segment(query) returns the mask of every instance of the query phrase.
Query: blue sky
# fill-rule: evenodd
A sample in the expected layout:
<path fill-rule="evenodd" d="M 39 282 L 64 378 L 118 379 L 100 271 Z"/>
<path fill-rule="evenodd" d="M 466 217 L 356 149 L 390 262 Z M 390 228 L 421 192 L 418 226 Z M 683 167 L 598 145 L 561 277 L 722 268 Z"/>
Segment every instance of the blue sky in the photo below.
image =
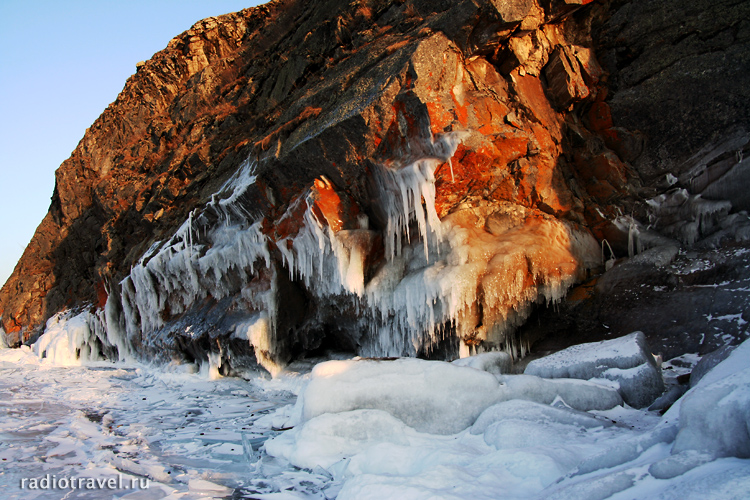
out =
<path fill-rule="evenodd" d="M 3 26 L 0 30 L 0 285 L 4 284 L 48 209 L 54 185 L 54 171 L 72 153 L 87 128 L 116 97 L 139 61 L 146 60 L 165 47 L 170 39 L 188 29 L 199 19 L 236 11 L 261 3 L 254 0 L 132 0 L 64 1 L 0 0 L 0 16 Z"/>

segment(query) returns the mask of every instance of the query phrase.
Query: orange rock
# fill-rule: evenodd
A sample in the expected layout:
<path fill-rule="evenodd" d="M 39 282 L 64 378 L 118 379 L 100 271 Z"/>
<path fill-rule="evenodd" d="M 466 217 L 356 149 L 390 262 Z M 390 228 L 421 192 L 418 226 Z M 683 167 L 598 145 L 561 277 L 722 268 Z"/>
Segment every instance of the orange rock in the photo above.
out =
<path fill-rule="evenodd" d="M 529 75 L 521 76 L 516 69 L 511 74 L 515 90 L 521 103 L 530 110 L 540 123 L 547 129 L 558 143 L 561 139 L 562 135 L 560 117 L 551 106 L 547 98 L 540 80 L 536 77 Z"/>
<path fill-rule="evenodd" d="M 328 226 L 335 232 L 345 229 L 354 229 L 359 227 L 357 218 L 360 214 L 359 208 L 355 201 L 345 194 L 341 195 L 326 177 L 322 176 L 313 182 L 312 186 L 297 197 L 289 206 L 287 210 L 275 225 L 275 236 L 277 240 L 295 236 L 305 223 L 304 215 L 309 207 L 320 222 Z"/>
<path fill-rule="evenodd" d="M 108 297 L 108 293 L 105 286 L 105 282 L 103 280 L 99 280 L 96 285 L 97 298 L 96 307 L 102 310 L 106 304 Z"/>
<path fill-rule="evenodd" d="M 425 103 L 430 120 L 431 133 L 436 134 L 441 133 L 446 131 L 454 120 L 454 116 L 450 111 L 445 109 L 442 105 L 435 101 L 429 101 Z M 380 139 L 377 139 L 379 145 Z"/>

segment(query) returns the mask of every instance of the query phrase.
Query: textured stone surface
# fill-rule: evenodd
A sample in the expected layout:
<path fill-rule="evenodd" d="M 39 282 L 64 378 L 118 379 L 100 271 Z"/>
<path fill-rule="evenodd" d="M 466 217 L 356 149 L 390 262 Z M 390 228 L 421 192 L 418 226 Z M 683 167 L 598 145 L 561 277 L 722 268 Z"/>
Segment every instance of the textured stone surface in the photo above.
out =
<path fill-rule="evenodd" d="M 609 83 L 611 94 L 609 102 L 616 125 L 644 134 L 648 138 L 643 154 L 633 163 L 644 177 L 649 178 L 668 172 L 677 175 L 685 162 L 708 144 L 720 141 L 738 129 L 748 133 L 747 118 L 750 108 L 750 6 L 747 2 L 694 0 L 687 3 L 679 0 L 657 1 L 641 0 L 623 3 L 603 27 L 600 59 L 611 75 Z"/>
<path fill-rule="evenodd" d="M 572 290 L 565 301 L 555 310 L 539 310 L 539 317 L 532 317 L 523 328 L 525 336 L 545 338 L 536 344 L 535 350 L 542 354 L 582 342 L 619 337 L 635 330 L 643 330 L 654 353 L 666 360 L 687 353 L 707 354 L 728 343 L 735 345 L 748 337 L 750 295 L 748 265 L 748 247 L 744 245 L 718 250 L 684 253 L 668 264 L 659 267 L 653 264 L 623 261 L 601 276 Z"/>
<path fill-rule="evenodd" d="M 635 245 L 628 225 L 617 221 L 626 212 L 645 224 L 664 215 L 644 200 L 680 188 L 693 200 L 703 192 L 723 209 L 710 222 L 692 209 L 674 211 L 691 219 L 655 222 L 657 228 L 706 248 L 743 237 L 724 198 L 741 208 L 746 201 L 731 182 L 748 176 L 743 157 L 748 141 L 747 3 L 728 2 L 597 2 L 569 0 L 393 1 L 282 0 L 198 23 L 141 66 L 57 171 L 51 207 L 0 296 L 3 328 L 17 341 L 31 340 L 49 316 L 67 307 L 103 307 L 109 296 L 118 300 L 130 271 L 156 242 L 168 241 L 185 222 L 201 216 L 196 243 L 207 244 L 205 232 L 220 225 L 222 212 L 208 210 L 219 191 L 252 164 L 255 182 L 236 196 L 245 223 L 256 222 L 268 244 L 268 264 L 263 270 L 234 268 L 220 279 L 222 290 L 197 294 L 178 309 L 155 310 L 159 342 L 190 360 L 213 348 L 240 359 L 253 349 L 231 333 L 262 306 L 242 298 L 247 289 L 285 304 L 284 313 L 273 319 L 273 344 L 285 352 L 282 362 L 308 351 L 334 347 L 357 350 L 364 342 L 354 320 L 358 310 L 348 299 L 321 301 L 289 267 L 285 252 L 304 227 L 308 205 L 318 226 L 362 253 L 363 277 L 369 281 L 387 262 L 388 212 L 377 190 L 378 172 L 399 169 L 422 157 L 440 160 L 433 173 L 436 216 L 456 220 L 489 239 L 511 230 L 532 233 L 542 227 L 564 227 L 605 240 L 618 257 L 664 239 L 642 235 Z M 518 303 L 525 307 L 551 273 L 567 284 L 580 277 L 581 269 L 567 264 L 553 273 L 550 258 L 544 275 L 523 261 Z M 477 306 L 461 317 L 465 325 L 445 324 L 481 348 L 490 315 Z M 645 328 L 623 307 L 613 309 L 630 331 Z M 275 358 L 273 347 L 253 343 L 256 357 Z M 604 306 L 618 300 L 604 292 L 593 306 L 604 317 Z M 454 154 L 446 154 L 441 139 L 461 136 Z M 148 331 L 132 342 L 139 349 L 151 342 Z M 571 313 L 565 321 L 581 324 L 589 320 Z M 632 280 L 650 279 L 650 269 Z"/>
<path fill-rule="evenodd" d="M 533 2 L 444 3 L 354 3 L 347 7 L 331 1 L 308 6 L 289 0 L 203 21 L 170 42 L 169 46 L 140 67 L 116 101 L 94 123 L 72 155 L 58 170 L 52 207 L 0 297 L 6 330 L 28 329 L 26 337 L 56 310 L 86 302 L 99 303 L 104 285 L 117 282 L 154 240 L 162 238 L 183 221 L 188 211 L 204 203 L 249 154 L 261 160 L 262 171 L 255 190 L 247 195 L 270 227 L 286 210 L 287 204 L 317 178 L 324 176 L 335 196 L 346 198 L 351 210 L 363 210 L 377 223 L 377 210 L 366 194 L 369 162 L 403 161 L 424 126 L 433 134 L 456 129 L 469 132 L 452 161 L 453 173 L 442 167 L 436 173 L 438 214 L 445 215 L 459 202 L 474 198 L 509 201 L 584 223 L 583 205 L 568 185 L 577 174 L 560 165 L 565 117 L 552 110 L 536 68 L 526 72 L 521 64 L 505 77 L 482 55 L 498 40 L 484 40 L 479 32 L 484 19 L 495 19 L 491 32 L 499 33 L 501 23 L 514 29 L 528 16 L 538 20 L 531 48 L 538 53 L 531 65 L 544 63 L 553 47 L 565 43 L 566 24 L 541 24 L 541 7 Z M 526 32 L 513 33 L 513 40 L 525 39 Z"/>

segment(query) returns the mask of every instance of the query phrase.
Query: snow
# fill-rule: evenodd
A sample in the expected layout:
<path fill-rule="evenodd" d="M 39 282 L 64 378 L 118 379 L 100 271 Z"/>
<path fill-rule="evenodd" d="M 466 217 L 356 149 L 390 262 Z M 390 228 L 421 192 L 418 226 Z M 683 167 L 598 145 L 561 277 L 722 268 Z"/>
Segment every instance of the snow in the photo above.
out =
<path fill-rule="evenodd" d="M 417 430 L 437 434 L 453 434 L 470 426 L 481 412 L 500 397 L 498 381 L 489 373 L 448 363 L 407 358 L 392 360 L 373 360 L 363 359 L 343 361 L 329 361 L 318 365 L 312 370 L 310 383 L 301 396 L 303 420 L 307 421 L 325 413 L 337 413 L 360 409 L 376 409 L 385 411 Z"/>
<path fill-rule="evenodd" d="M 512 357 L 507 352 L 487 352 L 464 358 L 455 359 L 452 363 L 455 365 L 469 367 L 495 374 L 507 374 L 512 372 Z"/>
<path fill-rule="evenodd" d="M 203 499 L 216 497 L 294 499 L 446 499 L 731 498 L 746 498 L 750 482 L 750 367 L 750 341 L 742 344 L 711 370 L 663 416 L 617 404 L 612 409 L 583 411 L 607 393 L 619 397 L 613 388 L 585 380 L 501 374 L 451 363 L 410 359 L 382 360 L 364 359 L 328 361 L 316 364 L 311 373 L 284 370 L 275 379 L 209 379 L 208 373 L 174 366 L 151 367 L 132 362 L 111 363 L 73 357 L 79 339 L 92 334 L 89 312 L 55 318 L 35 346 L 0 350 L 0 391 L 6 396 L 0 404 L 0 496 L 11 499 L 60 499 L 62 490 L 20 490 L 22 477 L 123 477 L 124 482 L 149 479 L 149 489 L 115 491 L 117 498 Z M 598 356 L 627 357 L 637 351 L 629 341 L 592 347 Z M 488 353 L 460 362 L 492 369 L 508 358 Z M 65 498 L 100 498 L 80 490 Z"/>
<path fill-rule="evenodd" d="M 552 378 L 570 377 L 588 380 L 604 379 L 616 382 L 619 390 L 626 403 L 638 407 L 644 407 L 653 402 L 664 391 L 664 384 L 661 373 L 652 354 L 648 348 L 644 334 L 640 332 L 635 332 L 621 338 L 593 343 L 576 345 L 540 359 L 530 361 L 525 370 L 526 374 Z"/>

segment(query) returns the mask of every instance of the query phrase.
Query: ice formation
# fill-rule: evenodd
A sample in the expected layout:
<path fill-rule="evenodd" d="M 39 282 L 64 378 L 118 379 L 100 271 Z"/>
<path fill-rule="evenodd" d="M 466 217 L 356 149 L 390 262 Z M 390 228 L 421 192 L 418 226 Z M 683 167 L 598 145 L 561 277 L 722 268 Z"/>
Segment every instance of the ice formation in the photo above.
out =
<path fill-rule="evenodd" d="M 680 429 L 673 448 L 673 454 L 691 450 L 712 455 L 714 457 L 727 457 L 750 458 L 750 369 L 747 364 L 750 354 L 750 342 L 746 341 L 737 348 L 723 361 L 705 375 L 699 381 L 670 412 L 674 413 L 679 412 L 679 423 Z"/>
<path fill-rule="evenodd" d="M 609 419 L 599 418 L 589 413 L 566 408 L 561 408 L 524 400 L 515 399 L 496 404 L 483 411 L 471 428 L 471 434 L 483 434 L 493 424 L 502 420 L 518 420 L 532 422 L 544 422 L 588 428 L 607 427 L 613 425 Z"/>
<path fill-rule="evenodd" d="M 270 258 L 265 242 L 265 238 L 260 231 L 260 223 L 254 223 L 248 227 L 219 225 L 210 232 L 207 245 L 193 245 L 192 240 L 192 217 L 183 226 L 174 237 L 160 247 L 156 253 L 145 255 L 122 283 L 123 305 L 128 320 L 127 327 L 129 335 L 147 334 L 165 325 L 162 312 L 167 311 L 171 314 L 176 315 L 186 311 L 196 302 L 210 295 L 216 299 L 225 298 L 234 288 L 236 279 L 245 284 L 254 273 L 255 261 L 262 259 L 270 266 Z"/>
<path fill-rule="evenodd" d="M 304 204 L 305 208 L 302 227 L 294 237 L 281 240 L 277 245 L 292 279 L 301 279 L 307 289 L 319 296 L 337 295 L 347 293 L 361 296 L 364 291 L 364 262 L 372 244 L 374 232 L 366 230 L 367 222 L 364 215 L 359 223 L 362 227 L 358 229 L 344 229 L 334 230 L 331 225 L 314 211 L 315 202 L 311 192 L 298 202 Z M 331 189 L 329 180 L 323 178 L 316 182 L 323 184 L 326 189 Z"/>
<path fill-rule="evenodd" d="M 501 384 L 499 401 L 506 401 L 514 399 L 520 399 L 545 404 L 557 403 L 580 411 L 599 410 L 606 410 L 622 404 L 623 400 L 615 388 L 589 381 L 570 378 L 546 379 L 530 375 L 506 375 L 498 377 Z"/>
<path fill-rule="evenodd" d="M 54 365 L 69 366 L 108 359 L 118 361 L 129 359 L 131 355 L 129 346 L 123 337 L 118 335 L 119 331 L 117 325 L 108 324 L 106 306 L 105 309 L 92 312 L 87 310 L 81 311 L 66 311 L 57 314 L 47 321 L 45 332 L 37 340 L 32 348 L 33 352 L 41 361 L 45 359 Z"/>
<path fill-rule="evenodd" d="M 265 447 L 266 452 L 274 456 L 285 457 L 296 467 L 312 469 L 318 467 L 329 468 L 346 457 L 354 455 L 365 447 L 385 443 L 391 443 L 399 445 L 409 445 L 409 437 L 417 434 L 415 430 L 385 411 L 376 409 L 359 409 L 340 413 L 324 413 L 305 422 L 295 429 L 267 442 Z"/>
<path fill-rule="evenodd" d="M 416 431 L 394 415 L 394 408 L 407 405 L 415 395 L 405 386 L 414 381 L 409 373 L 404 381 L 384 376 L 399 371 L 394 362 L 350 361 L 343 364 L 323 364 L 311 381 L 332 379 L 327 391 L 316 389 L 303 392 L 304 405 L 314 404 L 313 398 L 326 402 L 328 413 L 320 413 L 266 443 L 266 451 L 273 456 L 309 470 L 324 470 L 343 485 L 336 499 L 395 497 L 402 498 L 496 498 L 499 492 L 510 498 L 609 498 L 619 493 L 615 498 L 691 498 L 745 498 L 749 468 L 746 456 L 748 398 L 747 362 L 750 342 L 744 344 L 715 368 L 663 417 L 621 406 L 605 411 L 582 412 L 571 409 L 558 398 L 550 404 L 518 399 L 523 391 L 517 391 L 507 400 L 490 405 L 481 412 L 469 429 L 445 437 Z M 357 409 L 357 401 L 367 402 L 370 378 L 389 388 L 388 404 L 378 409 Z M 441 370 L 425 370 L 417 390 L 429 385 L 429 395 L 438 401 L 444 379 Z M 629 342 L 592 353 L 626 357 L 634 352 Z M 574 380 L 569 393 L 583 395 L 585 388 L 596 383 Z M 501 388 L 515 377 L 523 383 L 538 377 L 505 375 L 499 377 Z M 445 406 L 444 413 L 460 415 L 461 405 Z M 349 405 L 331 405 L 341 391 Z M 409 418 L 418 422 L 426 416 L 413 409 Z M 347 375 L 360 364 L 360 377 Z M 559 378 L 544 382 L 568 382 Z"/>
<path fill-rule="evenodd" d="M 581 498 L 746 498 L 750 475 L 748 422 L 750 376 L 750 340 L 741 345 L 711 370 L 663 416 L 619 405 L 609 410 L 579 411 L 610 394 L 619 399 L 616 390 L 587 380 L 545 379 L 528 375 L 502 375 L 440 361 L 360 359 L 319 363 L 310 377 L 243 380 L 228 378 L 209 382 L 207 373 L 157 370 L 137 363 L 107 364 L 106 370 L 91 357 L 91 368 L 70 366 L 52 372 L 48 369 L 81 361 L 75 350 L 86 345 L 80 339 L 96 335 L 89 324 L 95 318 L 87 311 L 55 317 L 33 349 L 0 349 L 0 368 L 5 369 L 0 385 L 10 397 L 0 413 L 0 431 L 10 439 L 0 444 L 0 487 L 19 500 L 28 492 L 17 491 L 18 475 L 75 474 L 87 462 L 86 475 L 100 477 L 115 474 L 150 478 L 152 492 L 206 498 L 218 495 L 354 499 L 405 498 L 498 498 Z M 619 346 L 593 347 L 592 358 L 603 355 L 627 358 L 638 351 L 628 341 Z M 293 387 L 301 389 L 296 405 L 277 389 Z M 21 407 L 28 422 L 20 426 L 15 411 Z M 470 361 L 493 360 L 486 353 Z M 51 372 L 58 383 L 48 384 Z M 243 335 L 256 325 L 250 321 Z M 145 439 L 153 446 L 138 446 Z"/>
<path fill-rule="evenodd" d="M 681 241 L 686 244 L 692 245 L 698 240 L 711 234 L 719 228 L 722 220 L 726 219 L 732 207 L 731 201 L 714 201 L 705 199 L 700 195 L 691 194 L 685 189 L 674 189 L 647 201 L 650 209 L 650 222 L 664 234 Z"/>
<path fill-rule="evenodd" d="M 430 158 L 418 160 L 398 170 L 384 168 L 380 175 L 380 195 L 388 217 L 385 238 L 387 260 L 365 284 L 363 260 L 375 236 L 366 229 L 335 231 L 315 214 L 312 202 L 307 200 L 303 229 L 287 243 L 279 245 L 293 277 L 299 277 L 312 292 L 320 297 L 336 297 L 341 294 L 352 294 L 364 328 L 372 333 L 363 343 L 361 354 L 369 356 L 396 356 L 428 353 L 444 339 L 454 336 L 462 340 L 459 354 L 466 356 L 477 352 L 475 346 L 482 343 L 488 348 L 505 350 L 513 356 L 524 355 L 527 346 L 507 334 L 527 317 L 533 305 L 539 302 L 551 303 L 561 299 L 570 285 L 600 263 L 598 245 L 588 233 L 541 213 L 510 204 L 467 206 L 438 221 L 434 208 L 434 179 L 431 172 L 439 161 Z M 411 238 L 408 226 L 416 220 L 421 240 Z M 447 156 L 455 150 L 455 143 L 442 148 Z M 414 201 L 421 197 L 425 206 Z"/>
<path fill-rule="evenodd" d="M 593 343 L 577 345 L 540 359 L 531 361 L 524 370 L 526 374 L 550 378 L 577 378 L 587 380 L 603 379 L 615 382 L 625 402 L 633 406 L 640 407 L 647 406 L 663 392 L 664 384 L 661 374 L 654 357 L 650 352 L 643 332 L 635 332 L 621 338 Z"/>
<path fill-rule="evenodd" d="M 468 357 L 456 359 L 452 363 L 458 366 L 464 366 L 473 368 L 495 374 L 506 374 L 512 372 L 512 357 L 507 352 L 487 352 Z"/>
<path fill-rule="evenodd" d="M 355 314 L 345 328 L 359 354 L 367 356 L 427 355 L 439 347 L 443 357 L 467 356 L 489 350 L 502 350 L 513 356 L 524 355 L 529 345 L 511 333 L 529 314 L 534 304 L 558 302 L 570 286 L 600 264 L 599 246 L 587 231 L 538 211 L 507 203 L 479 203 L 464 205 L 440 221 L 435 208 L 435 168 L 452 157 L 462 137 L 459 133 L 446 133 L 422 139 L 411 148 L 409 159 L 380 166 L 373 174 L 385 223 L 381 231 L 372 230 L 364 213 L 330 214 L 321 211 L 321 193 L 340 199 L 331 181 L 321 176 L 306 193 L 291 202 L 285 216 L 296 229 L 276 237 L 265 233 L 261 221 L 249 209 L 257 164 L 248 160 L 202 209 L 193 210 L 182 226 L 168 240 L 154 243 L 117 287 L 110 287 L 106 326 L 113 328 L 119 350 L 127 351 L 127 343 L 146 349 L 177 335 L 200 336 L 200 326 L 185 318 L 213 300 L 245 315 L 226 327 L 233 338 L 245 338 L 253 347 L 258 363 L 276 375 L 288 360 L 290 340 L 279 341 L 278 318 L 286 313 L 278 302 L 278 274 L 283 271 L 315 299 L 315 314 L 322 315 L 326 307 Z M 386 256 L 379 264 L 368 260 L 381 238 Z"/>
<path fill-rule="evenodd" d="M 700 358 L 690 373 L 690 387 L 695 387 L 703 377 L 717 365 L 729 356 L 737 346 L 726 345 Z"/>
<path fill-rule="evenodd" d="M 252 214 L 242 206 L 243 196 L 255 180 L 255 163 L 248 161 L 225 184 L 200 213 L 193 211 L 185 222 L 170 239 L 162 243 L 156 242 L 132 269 L 130 274 L 119 284 L 126 333 L 131 342 L 148 345 L 152 334 L 167 324 L 169 318 L 178 316 L 209 297 L 217 301 L 228 297 L 241 303 L 255 318 L 243 326 L 249 342 L 255 347 L 257 362 L 274 374 L 279 370 L 269 353 L 270 337 L 275 319 L 273 271 L 267 238 L 261 231 L 261 222 L 252 220 Z M 271 277 L 265 285 L 253 281 L 263 268 Z M 218 361 L 212 363 L 209 355 L 208 363 L 214 366 Z"/>
<path fill-rule="evenodd" d="M 443 362 L 405 358 L 393 360 L 368 360 L 330 361 L 317 365 L 312 372 L 310 382 L 301 397 L 302 415 L 306 421 L 325 413 L 338 413 L 362 409 L 374 409 L 386 411 L 406 424 L 420 431 L 441 434 L 452 434 L 468 427 L 484 409 L 496 401 L 499 396 L 499 385 L 495 377 L 488 373 Z"/>

